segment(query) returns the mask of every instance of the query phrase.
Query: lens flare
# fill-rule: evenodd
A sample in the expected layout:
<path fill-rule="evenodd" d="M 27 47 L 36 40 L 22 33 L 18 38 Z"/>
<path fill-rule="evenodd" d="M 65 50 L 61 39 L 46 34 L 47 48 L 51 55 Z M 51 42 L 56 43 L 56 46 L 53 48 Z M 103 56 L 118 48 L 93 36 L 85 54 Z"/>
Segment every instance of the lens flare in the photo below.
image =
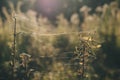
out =
<path fill-rule="evenodd" d="M 39 5 L 41 10 L 45 13 L 49 13 L 49 14 L 57 10 L 59 4 L 59 0 L 39 0 L 39 4 L 41 5 Z"/>

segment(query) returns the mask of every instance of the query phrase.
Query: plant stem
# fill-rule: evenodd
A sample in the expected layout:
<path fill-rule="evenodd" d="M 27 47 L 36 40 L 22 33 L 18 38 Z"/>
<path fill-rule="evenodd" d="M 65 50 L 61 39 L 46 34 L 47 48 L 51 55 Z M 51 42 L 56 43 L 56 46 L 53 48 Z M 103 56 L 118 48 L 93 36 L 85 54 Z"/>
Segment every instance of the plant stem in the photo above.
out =
<path fill-rule="evenodd" d="M 13 64 L 13 80 L 15 80 L 15 62 L 16 50 L 16 18 L 14 16 L 15 23 L 14 28 L 13 39 L 14 37 L 13 44 L 13 62 L 12 60 Z"/>

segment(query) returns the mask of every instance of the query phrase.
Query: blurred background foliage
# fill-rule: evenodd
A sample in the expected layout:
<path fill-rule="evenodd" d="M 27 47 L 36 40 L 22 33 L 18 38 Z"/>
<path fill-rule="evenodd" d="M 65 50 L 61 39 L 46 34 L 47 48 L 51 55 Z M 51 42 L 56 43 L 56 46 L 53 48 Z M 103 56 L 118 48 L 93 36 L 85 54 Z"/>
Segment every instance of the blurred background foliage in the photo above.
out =
<path fill-rule="evenodd" d="M 76 67 L 71 64 L 73 64 L 72 60 L 74 56 L 75 47 L 79 45 L 79 36 L 75 33 L 84 32 L 80 34 L 83 39 L 90 37 L 89 41 L 94 40 L 100 42 L 101 47 L 95 50 L 96 55 L 96 59 L 89 64 L 87 74 L 87 80 L 119 80 L 120 78 L 120 36 L 120 0 L 51 0 L 51 2 L 48 0 L 0 0 L 0 80 L 12 80 L 12 71 L 10 64 L 12 59 L 11 55 L 13 46 L 13 33 L 14 21 L 13 17 L 17 18 L 17 40 L 16 38 L 17 53 L 15 58 L 16 60 L 16 80 L 24 80 L 26 74 L 26 76 L 30 77 L 25 80 L 80 80 L 78 77 L 78 71 L 76 71 Z M 24 64 L 27 64 L 27 72 L 24 68 Z M 26 56 L 29 57 L 26 62 Z M 92 36 L 91 33 L 95 33 Z M 25 55 L 20 55 L 23 54 Z"/>

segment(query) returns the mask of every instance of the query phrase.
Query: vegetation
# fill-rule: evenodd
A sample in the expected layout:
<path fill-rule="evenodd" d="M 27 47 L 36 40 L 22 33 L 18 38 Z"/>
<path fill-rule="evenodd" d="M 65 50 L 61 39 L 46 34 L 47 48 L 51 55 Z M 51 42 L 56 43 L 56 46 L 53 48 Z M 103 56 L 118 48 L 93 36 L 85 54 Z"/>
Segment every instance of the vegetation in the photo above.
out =
<path fill-rule="evenodd" d="M 104 4 L 103 6 L 99 6 L 94 9 L 96 12 L 90 15 L 91 8 L 87 6 L 83 6 L 79 9 L 79 13 L 75 11 L 70 15 L 70 20 L 66 19 L 66 15 L 62 13 L 55 16 L 56 18 L 55 24 L 46 17 L 42 15 L 36 17 L 37 13 L 31 9 L 29 9 L 25 12 L 21 12 L 21 2 L 16 5 L 16 7 L 11 3 L 9 2 L 9 13 L 6 7 L 2 7 L 2 12 L 7 20 L 3 20 L 3 17 L 0 17 L 0 80 L 120 80 L 120 71 L 119 66 L 120 57 L 119 59 L 120 53 L 120 39 L 119 35 L 120 25 L 120 13 L 119 4 L 115 1 L 109 4 Z M 81 21 L 79 14 L 82 13 L 83 21 Z"/>

